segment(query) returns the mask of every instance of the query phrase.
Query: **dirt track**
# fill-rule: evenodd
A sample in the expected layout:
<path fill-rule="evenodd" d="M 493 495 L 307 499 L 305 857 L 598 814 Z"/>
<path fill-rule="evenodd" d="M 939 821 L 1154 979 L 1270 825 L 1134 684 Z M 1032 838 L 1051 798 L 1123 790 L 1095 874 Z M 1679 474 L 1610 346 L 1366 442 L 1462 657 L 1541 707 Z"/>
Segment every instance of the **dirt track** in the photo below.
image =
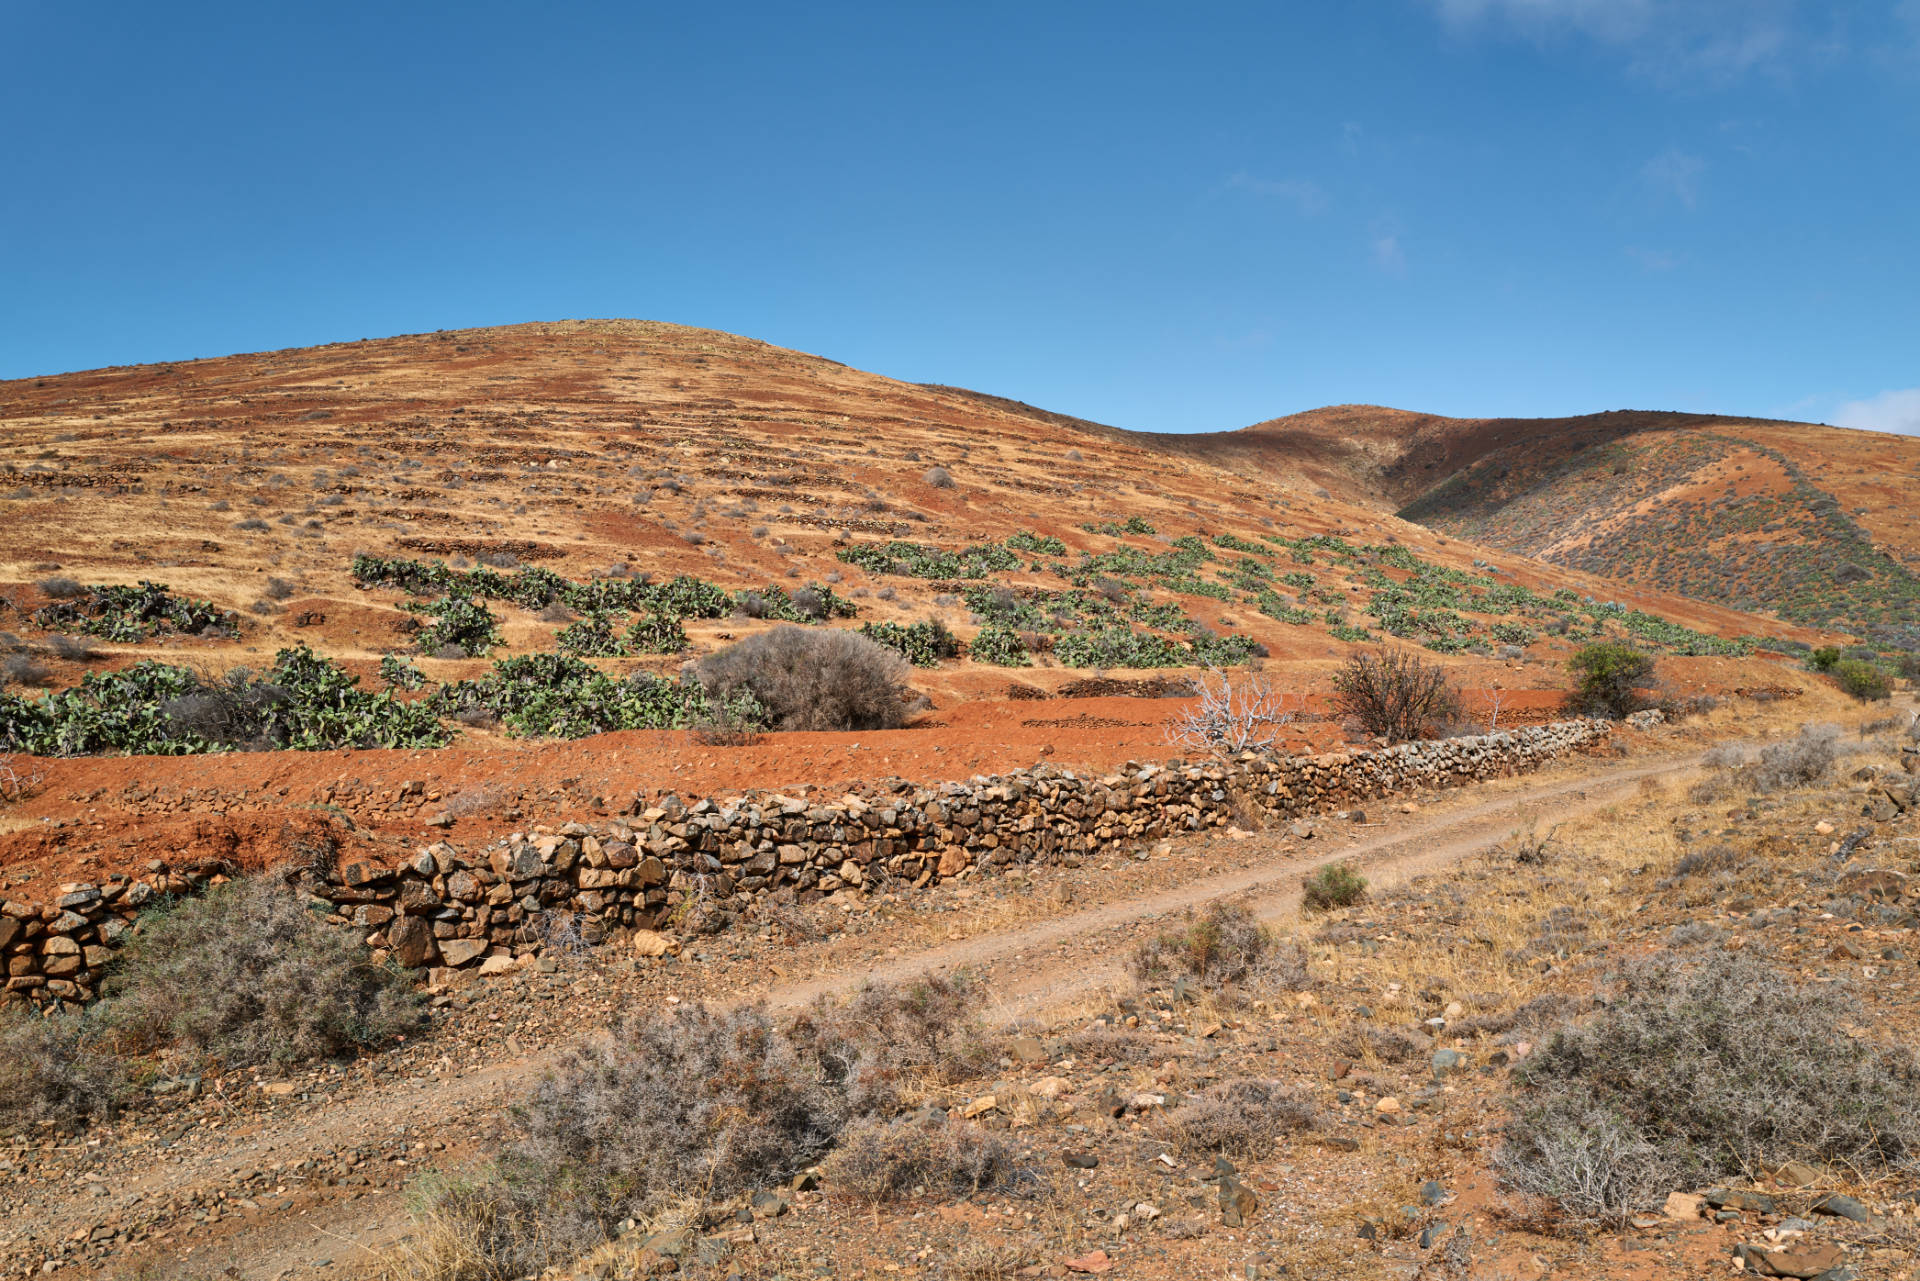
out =
<path fill-rule="evenodd" d="M 1323 862 L 1354 859 L 1378 886 L 1432 871 L 1499 841 L 1528 820 L 1565 818 L 1619 800 L 1645 777 L 1684 771 L 1699 759 L 1691 754 L 1609 767 L 1582 760 L 1547 775 L 1484 786 L 1441 797 L 1428 813 L 1400 814 L 1343 842 L 1333 833 L 1309 845 L 1288 847 L 1275 832 L 1236 842 L 1184 842 L 1184 857 L 1231 861 L 1234 867 L 1177 868 L 1158 889 L 1009 925 L 963 920 L 950 936 L 982 923 L 984 932 L 917 947 L 900 927 L 869 939 L 893 953 L 857 964 L 802 952 L 792 958 L 821 972 L 799 979 L 773 964 L 774 984 L 754 980 L 770 967 L 757 962 L 729 989 L 722 978 L 695 992 L 691 982 L 662 986 L 623 970 L 595 972 L 608 1012 L 637 1009 L 681 993 L 723 1004 L 753 999 L 789 1007 L 870 978 L 902 978 L 929 970 L 967 968 L 993 996 L 994 1019 L 1032 1015 L 1102 993 L 1124 979 L 1123 956 L 1167 917 L 1223 896 L 1244 896 L 1260 915 L 1274 921 L 1298 910 L 1300 875 Z M 317 1159 L 393 1132 L 445 1135 L 451 1160 L 471 1150 L 461 1139 L 480 1133 L 556 1056 L 570 1037 L 557 1036 L 526 1054 L 499 1058 L 451 1079 L 381 1065 L 322 1109 L 264 1125 L 243 1124 L 230 1136 L 201 1133 L 194 1152 L 173 1164 L 148 1159 L 132 1176 L 113 1180 L 111 1198 L 96 1197 L 79 1178 L 40 1187 L 12 1212 L 38 1225 L 38 1241 L 61 1240 L 141 1198 L 146 1204 L 229 1182 L 236 1171 Z M 227 1215 L 217 1226 L 174 1237 L 185 1264 L 250 1279 L 310 1275 L 320 1259 L 330 1261 L 322 1275 L 338 1276 L 372 1259 L 372 1250 L 403 1235 L 409 1225 L 403 1191 L 318 1186 L 301 1207 Z M 25 1241 L 19 1263 L 37 1262 Z M 94 1156 L 112 1162 L 110 1146 Z"/>

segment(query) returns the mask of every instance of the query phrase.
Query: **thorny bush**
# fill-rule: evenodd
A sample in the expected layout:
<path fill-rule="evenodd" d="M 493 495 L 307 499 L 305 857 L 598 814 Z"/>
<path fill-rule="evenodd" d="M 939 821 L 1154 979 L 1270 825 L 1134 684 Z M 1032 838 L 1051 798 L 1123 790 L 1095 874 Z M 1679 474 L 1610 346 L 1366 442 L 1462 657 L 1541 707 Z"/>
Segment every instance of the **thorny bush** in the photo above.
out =
<path fill-rule="evenodd" d="M 689 1199 L 705 1204 L 776 1183 L 824 1158 L 857 1120 L 884 1121 L 903 1110 L 902 1086 L 916 1073 L 935 1083 L 978 1069 L 971 1005 L 954 981 L 932 977 L 905 988 L 871 986 L 843 1007 L 824 1002 L 785 1020 L 759 1007 L 723 1013 L 695 1005 L 620 1023 L 602 1040 L 574 1051 L 512 1115 L 493 1165 L 478 1180 L 434 1189 L 426 1208 L 440 1255 L 463 1261 L 458 1275 L 502 1281 L 572 1261 L 609 1238 L 620 1223 Z M 995 1149 L 962 1142 L 942 1156 L 930 1147 L 922 1177 L 995 1179 L 1006 1161 Z M 875 1171 L 876 1191 L 906 1171 Z"/>
<path fill-rule="evenodd" d="M 326 924 L 287 887 L 265 876 L 240 880 L 148 913 L 122 952 L 105 994 L 102 1023 L 137 1048 L 174 1046 L 191 1049 L 227 1067 L 305 1062 L 385 1043 L 420 1026 L 420 998 L 404 970 L 374 961 L 359 938 Z"/>
<path fill-rule="evenodd" d="M 1611 1005 L 1584 1022 L 1565 1025 L 1514 1074 L 1512 1114 L 1495 1162 L 1509 1185 L 1524 1193 L 1551 1198 L 1576 1219 L 1617 1221 L 1679 1189 L 1733 1177 L 1755 1178 L 1790 1159 L 1846 1165 L 1862 1172 L 1913 1165 L 1920 1152 L 1920 1117 L 1911 1106 L 1920 1084 L 1920 1063 L 1904 1049 L 1853 1039 L 1842 1026 L 1858 1014 L 1832 990 L 1798 987 L 1758 960 L 1721 953 L 1690 967 L 1668 953 L 1629 968 Z"/>

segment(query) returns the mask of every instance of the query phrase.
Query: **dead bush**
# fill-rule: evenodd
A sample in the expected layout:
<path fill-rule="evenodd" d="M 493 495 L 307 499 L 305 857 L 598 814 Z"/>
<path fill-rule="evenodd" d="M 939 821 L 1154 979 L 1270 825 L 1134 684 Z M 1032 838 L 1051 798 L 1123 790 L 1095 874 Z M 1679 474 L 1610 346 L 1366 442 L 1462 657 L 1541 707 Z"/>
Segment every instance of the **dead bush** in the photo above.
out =
<path fill-rule="evenodd" d="M 107 988 L 102 1017 L 106 1025 L 141 1048 L 172 1044 L 194 1050 L 228 1067 L 307 1061 L 381 1044 L 420 1025 L 420 997 L 400 970 L 374 962 L 360 939 L 327 925 L 282 885 L 261 876 L 237 881 L 147 915 L 123 952 Z"/>
<path fill-rule="evenodd" d="M 1753 958 L 1715 954 L 1690 967 L 1666 953 L 1628 969 L 1611 1004 L 1585 1023 L 1566 1025 L 1515 1072 L 1512 1112 L 1496 1162 L 1506 1182 L 1520 1192 L 1550 1198 L 1577 1220 L 1616 1220 L 1660 1201 L 1669 1191 L 1733 1177 L 1754 1178 L 1790 1159 L 1839 1164 L 1866 1173 L 1920 1157 L 1920 1117 L 1910 1104 L 1920 1086 L 1920 1065 L 1908 1051 L 1850 1038 L 1841 1025 L 1860 1017 L 1831 987 L 1800 988 Z"/>
<path fill-rule="evenodd" d="M 917 1084 L 931 1086 L 960 1081 L 986 1069 L 994 1054 L 975 1015 L 978 996 L 964 979 L 930 973 L 905 983 L 867 982 L 844 1003 L 824 998 L 794 1016 L 786 1030 L 848 1095 L 852 1109 L 861 1115 L 886 1114 L 903 1107 L 903 1096 Z"/>
<path fill-rule="evenodd" d="M 1831 724 L 1810 724 L 1802 727 L 1795 737 L 1762 748 L 1758 760 L 1746 772 L 1749 781 L 1757 791 L 1770 792 L 1808 786 L 1823 779 L 1831 769 L 1838 755 L 1839 727 Z"/>
<path fill-rule="evenodd" d="M 128 1088 L 123 1064 L 118 1059 L 93 1047 L 90 1026 L 79 1016 L 40 1017 L 11 1010 L 0 1010 L 0 1130 L 26 1130 L 48 1121 L 62 1129 L 73 1129 L 92 1119 L 110 1119 Z"/>
<path fill-rule="evenodd" d="M 1242 1078 L 1222 1082 L 1207 1089 L 1200 1097 L 1182 1105 L 1168 1116 L 1166 1126 L 1169 1136 L 1190 1153 L 1220 1153 L 1242 1157 L 1267 1156 L 1282 1136 L 1316 1128 L 1320 1122 L 1318 1110 L 1307 1097 L 1279 1081 Z"/>
<path fill-rule="evenodd" d="M 1156 1055 L 1157 1047 L 1153 1041 L 1138 1033 L 1114 1028 L 1104 1024 L 1097 1024 L 1068 1034 L 1059 1040 L 1062 1053 L 1078 1061 L 1128 1063 L 1142 1062 Z"/>
<path fill-rule="evenodd" d="M 69 577 L 49 577 L 40 581 L 37 585 L 42 594 L 51 600 L 60 600 L 73 599 L 86 594 L 88 589 L 81 583 Z"/>
<path fill-rule="evenodd" d="M 64 661 L 86 663 L 95 661 L 101 657 L 101 651 L 92 639 L 86 636 L 55 633 L 48 638 L 49 647 L 54 656 Z"/>
<path fill-rule="evenodd" d="M 1716 844 L 1703 849 L 1689 851 L 1676 862 L 1671 875 L 1672 881 L 1736 870 L 1743 860 L 1737 850 L 1725 844 Z"/>
<path fill-rule="evenodd" d="M 970 1123 L 951 1121 L 931 1126 L 905 1119 L 892 1121 L 865 1120 L 852 1124 L 822 1166 L 828 1189 L 874 1205 L 914 1196 L 967 1197 L 984 1190 L 1007 1192 L 1037 1180 L 1034 1172 L 1021 1166 L 1007 1141 Z"/>
<path fill-rule="evenodd" d="M 1295 719 L 1295 702 L 1275 690 L 1267 678 L 1252 674 L 1238 681 L 1215 669 L 1200 676 L 1199 704 L 1175 715 L 1166 732 L 1167 741 L 1176 746 L 1231 754 L 1271 748 L 1282 730 Z"/>
<path fill-rule="evenodd" d="M 1749 752 L 1741 745 L 1729 743 L 1721 743 L 1708 750 L 1702 757 L 1702 764 L 1705 768 L 1731 770 L 1744 766 L 1749 761 Z"/>
<path fill-rule="evenodd" d="M 512 1116 L 492 1166 L 475 1182 L 442 1185 L 426 1205 L 438 1254 L 470 1260 L 471 1275 L 492 1278 L 527 1276 L 572 1260 L 606 1240 L 623 1220 L 656 1212 L 672 1201 L 721 1199 L 780 1181 L 825 1157 L 851 1122 L 893 1116 L 902 1106 L 902 1085 L 918 1073 L 936 1082 L 978 1072 L 985 1066 L 963 986 L 932 975 L 916 984 L 870 986 L 842 1005 L 823 1001 L 782 1022 L 759 1007 L 719 1014 L 697 1005 L 619 1024 L 603 1039 L 573 1051 Z M 926 1169 L 997 1178 L 1004 1155 L 956 1142 L 946 1163 Z"/>
<path fill-rule="evenodd" d="M 51 674 L 49 669 L 28 653 L 14 653 L 0 661 L 0 685 L 13 684 L 38 687 L 46 684 Z"/>
<path fill-rule="evenodd" d="M 1346 1027 L 1336 1042 L 1342 1053 L 1354 1058 L 1372 1057 L 1384 1063 L 1397 1064 L 1412 1062 L 1429 1054 L 1433 1047 L 1432 1039 L 1421 1033 L 1412 1033 L 1367 1022 L 1353 1022 Z"/>
<path fill-rule="evenodd" d="M 1496 1011 L 1468 1016 L 1449 1023 L 1446 1030 L 1449 1036 L 1466 1037 L 1503 1036 L 1509 1034 L 1528 1034 L 1586 1012 L 1593 1005 L 1590 1000 L 1557 993 L 1550 993 L 1533 998 L 1508 1011 Z"/>
<path fill-rule="evenodd" d="M 1190 916 L 1181 929 L 1161 934 L 1137 947 L 1131 966 L 1141 983 L 1154 984 L 1184 978 L 1215 989 L 1236 983 L 1300 990 L 1310 986 L 1303 950 L 1285 946 L 1243 906 L 1215 902 L 1200 917 Z"/>
<path fill-rule="evenodd" d="M 1334 708 L 1342 718 L 1355 722 L 1368 734 L 1393 742 L 1427 737 L 1463 719 L 1458 691 L 1440 668 L 1428 665 L 1412 652 L 1393 650 L 1355 653 L 1334 677 Z"/>
<path fill-rule="evenodd" d="M 770 727 L 780 730 L 872 730 L 897 728 L 905 721 L 908 663 L 899 653 L 850 631 L 783 626 L 736 643 L 701 660 L 692 670 L 712 701 L 725 704 L 743 691 L 750 692 L 767 712 Z"/>

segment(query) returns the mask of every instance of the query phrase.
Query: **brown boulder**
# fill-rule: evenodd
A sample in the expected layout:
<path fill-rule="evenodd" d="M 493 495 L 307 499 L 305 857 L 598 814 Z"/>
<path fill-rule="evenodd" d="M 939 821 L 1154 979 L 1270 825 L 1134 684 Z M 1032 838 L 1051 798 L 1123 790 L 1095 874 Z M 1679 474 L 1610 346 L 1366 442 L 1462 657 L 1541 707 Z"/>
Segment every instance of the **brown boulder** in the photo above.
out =
<path fill-rule="evenodd" d="M 436 943 L 430 923 L 422 917 L 404 915 L 395 919 L 387 931 L 388 946 L 397 962 L 409 968 L 422 968 L 433 959 L 437 951 Z"/>

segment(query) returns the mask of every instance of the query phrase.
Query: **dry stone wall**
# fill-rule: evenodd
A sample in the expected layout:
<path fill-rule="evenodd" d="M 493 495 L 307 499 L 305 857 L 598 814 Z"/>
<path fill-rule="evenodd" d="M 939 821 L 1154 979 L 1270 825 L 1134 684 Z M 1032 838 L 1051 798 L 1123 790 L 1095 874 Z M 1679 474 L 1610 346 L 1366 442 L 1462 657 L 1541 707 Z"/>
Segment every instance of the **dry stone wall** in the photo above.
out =
<path fill-rule="evenodd" d="M 1283 821 L 1413 789 L 1432 790 L 1529 770 L 1604 741 L 1613 728 L 1607 721 L 1577 720 L 1470 737 L 1319 756 L 1145 763 L 1100 776 L 1048 766 L 926 788 L 898 781 L 830 800 L 763 792 L 685 802 L 674 797 L 620 818 L 534 830 L 471 851 L 438 841 L 397 866 L 357 860 L 335 869 L 304 867 L 293 876 L 317 910 L 408 968 L 504 968 L 557 937 L 590 945 L 637 929 L 723 930 L 755 897 L 785 891 L 805 899 L 849 887 L 910 886 L 1022 864 L 1073 863 L 1113 846 L 1252 820 Z M 99 977 L 147 904 L 159 895 L 196 893 L 213 877 L 152 865 L 148 876 L 60 886 L 51 904 L 0 904 L 0 955 L 7 956 L 7 996 L 35 1002 L 91 1000 Z"/>

